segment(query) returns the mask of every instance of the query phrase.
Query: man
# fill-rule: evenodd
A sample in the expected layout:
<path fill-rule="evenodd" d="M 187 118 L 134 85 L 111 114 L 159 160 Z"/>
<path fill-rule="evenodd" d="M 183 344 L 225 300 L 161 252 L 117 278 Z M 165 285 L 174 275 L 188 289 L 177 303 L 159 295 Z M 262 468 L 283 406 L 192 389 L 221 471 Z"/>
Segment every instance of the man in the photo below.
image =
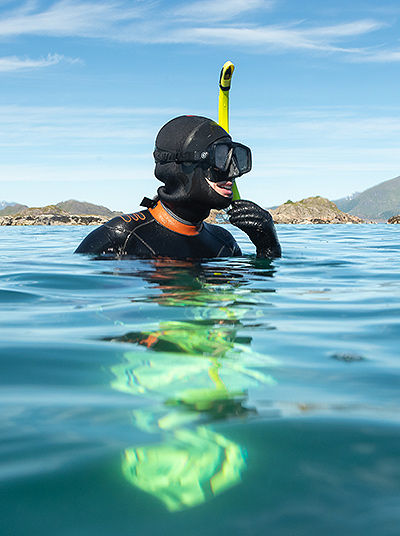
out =
<path fill-rule="evenodd" d="M 166 257 L 176 259 L 195 259 L 234 256 L 241 256 L 241 250 L 230 232 L 225 228 L 203 222 L 212 208 L 223 209 L 232 206 L 228 213 L 230 222 L 246 233 L 256 247 L 257 257 L 280 257 L 281 251 L 271 215 L 256 204 L 245 200 L 232 201 L 232 187 L 235 179 L 251 170 L 251 152 L 248 147 L 234 142 L 226 131 L 212 120 L 197 116 L 180 116 L 168 122 L 157 135 L 154 154 L 156 164 L 155 175 L 164 185 L 158 189 L 158 195 L 152 200 L 145 198 L 141 203 L 148 209 L 136 213 L 119 216 L 111 220 L 89 234 L 78 247 L 76 252 L 111 256 L 118 258 L 128 255 L 143 258 Z"/>

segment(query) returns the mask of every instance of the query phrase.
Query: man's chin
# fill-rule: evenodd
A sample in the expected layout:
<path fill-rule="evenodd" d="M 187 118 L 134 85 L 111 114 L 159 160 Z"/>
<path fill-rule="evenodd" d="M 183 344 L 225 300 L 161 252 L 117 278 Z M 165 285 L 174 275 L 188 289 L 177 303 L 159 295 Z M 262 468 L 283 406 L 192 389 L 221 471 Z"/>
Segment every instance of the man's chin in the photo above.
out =
<path fill-rule="evenodd" d="M 229 206 L 232 202 L 233 196 L 226 197 L 218 194 L 218 199 L 215 199 L 212 208 L 215 209 L 220 210 L 228 208 Z M 217 198 L 217 196 L 214 197 Z"/>

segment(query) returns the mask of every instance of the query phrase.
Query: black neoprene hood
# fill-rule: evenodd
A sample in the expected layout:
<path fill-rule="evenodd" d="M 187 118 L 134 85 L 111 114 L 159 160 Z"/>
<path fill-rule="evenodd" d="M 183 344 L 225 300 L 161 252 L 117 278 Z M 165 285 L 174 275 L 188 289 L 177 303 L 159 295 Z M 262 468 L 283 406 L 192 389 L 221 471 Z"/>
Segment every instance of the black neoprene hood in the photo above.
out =
<path fill-rule="evenodd" d="M 157 191 L 158 197 L 183 219 L 190 222 L 199 222 L 208 216 L 211 208 L 226 208 L 231 202 L 231 198 L 222 196 L 210 187 L 206 179 L 210 176 L 211 170 L 201 165 L 186 165 L 173 161 L 165 162 L 156 161 L 155 172 L 156 178 L 164 183 Z M 163 126 L 157 135 L 155 144 L 156 150 L 172 153 L 203 151 L 210 145 L 220 139 L 231 140 L 229 134 L 213 120 L 199 116 L 181 116 L 173 119 Z"/>
<path fill-rule="evenodd" d="M 205 150 L 209 145 L 222 138 L 230 138 L 229 134 L 219 125 L 215 122 L 207 118 L 199 116 L 181 116 L 171 120 L 167 124 L 162 127 L 157 136 L 155 143 L 156 149 L 164 151 L 181 153 L 199 151 Z"/>

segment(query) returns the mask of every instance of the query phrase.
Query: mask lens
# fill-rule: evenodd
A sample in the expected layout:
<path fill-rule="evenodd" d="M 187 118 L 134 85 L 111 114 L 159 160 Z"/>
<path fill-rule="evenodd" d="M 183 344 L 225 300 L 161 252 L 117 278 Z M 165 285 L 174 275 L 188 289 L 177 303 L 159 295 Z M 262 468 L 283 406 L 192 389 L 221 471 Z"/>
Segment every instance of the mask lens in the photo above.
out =
<path fill-rule="evenodd" d="M 237 146 L 234 150 L 234 154 L 237 164 L 240 173 L 244 173 L 249 170 L 250 166 L 249 152 L 247 148 L 239 146 Z"/>
<path fill-rule="evenodd" d="M 251 170 L 251 152 L 249 148 L 241 144 L 234 142 L 221 142 L 214 144 L 208 148 L 208 153 L 210 156 L 210 161 L 211 165 L 217 172 L 228 173 L 230 178 L 235 178 Z"/>
<path fill-rule="evenodd" d="M 231 149 L 228 145 L 224 144 L 216 144 L 214 147 L 214 164 L 217 169 L 222 171 L 226 171 L 230 160 L 230 155 Z"/>

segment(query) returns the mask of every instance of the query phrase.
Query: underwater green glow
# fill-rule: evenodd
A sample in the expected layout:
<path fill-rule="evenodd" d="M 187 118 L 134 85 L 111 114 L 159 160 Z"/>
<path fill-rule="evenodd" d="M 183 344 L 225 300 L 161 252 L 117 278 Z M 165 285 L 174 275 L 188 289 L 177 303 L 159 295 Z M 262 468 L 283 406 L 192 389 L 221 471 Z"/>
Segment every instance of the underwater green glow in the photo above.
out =
<path fill-rule="evenodd" d="M 214 433 L 206 427 L 198 427 L 194 430 L 186 429 L 181 429 L 174 432 L 171 438 L 159 445 L 154 445 L 125 450 L 122 469 L 125 476 L 132 484 L 160 499 L 170 511 L 176 511 L 195 506 L 218 494 L 239 482 L 241 478 L 241 473 L 245 468 L 245 455 L 243 451 L 238 445 L 219 434 Z"/>
<path fill-rule="evenodd" d="M 115 340 L 142 347 L 144 351 L 129 351 L 124 354 L 125 362 L 111 367 L 114 378 L 111 384 L 114 389 L 137 396 L 163 399 L 162 411 L 137 410 L 132 413 L 134 426 L 154 434 L 162 432 L 161 443 L 127 448 L 123 455 L 122 472 L 130 483 L 161 500 L 170 511 L 177 511 L 200 504 L 238 483 L 246 466 L 244 449 L 229 439 L 212 431 L 211 426 L 200 425 L 204 415 L 217 419 L 243 415 L 252 411 L 245 406 L 249 386 L 274 385 L 273 377 L 258 370 L 257 366 L 264 367 L 268 359 L 251 351 L 251 338 L 241 339 L 236 335 L 241 326 L 240 319 L 248 309 L 227 307 L 226 303 L 234 304 L 238 297 L 214 286 L 215 290 L 210 301 L 210 283 L 197 279 L 197 288 L 187 293 L 179 275 L 186 272 L 179 272 L 176 279 L 167 278 L 159 287 L 163 292 L 160 297 L 160 305 L 168 307 L 181 307 L 187 300 L 194 318 L 186 321 L 162 321 L 153 329 L 127 333 Z M 225 283 L 226 277 L 214 272 L 211 276 Z"/>

